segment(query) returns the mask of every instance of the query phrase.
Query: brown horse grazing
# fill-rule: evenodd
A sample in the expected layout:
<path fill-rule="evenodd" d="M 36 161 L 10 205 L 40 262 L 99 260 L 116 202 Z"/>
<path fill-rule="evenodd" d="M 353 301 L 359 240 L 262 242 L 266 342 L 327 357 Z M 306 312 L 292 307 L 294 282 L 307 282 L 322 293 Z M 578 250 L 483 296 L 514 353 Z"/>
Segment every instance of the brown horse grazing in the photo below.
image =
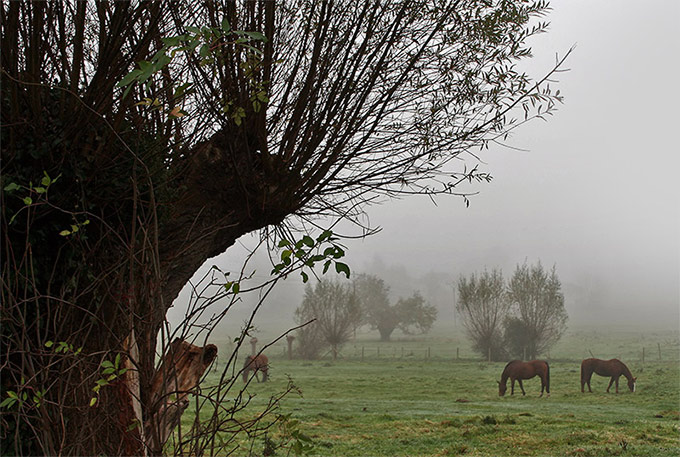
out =
<path fill-rule="evenodd" d="M 246 383 L 248 379 L 248 375 L 250 371 L 254 371 L 257 381 L 260 382 L 258 372 L 262 372 L 263 377 L 261 382 L 266 382 L 268 379 L 268 369 L 269 369 L 267 356 L 263 354 L 260 354 L 256 356 L 247 356 L 244 362 L 242 373 L 243 378 L 243 382 Z"/>
<path fill-rule="evenodd" d="M 536 360 L 525 362 L 518 360 L 513 360 L 507 364 L 503 371 L 499 385 L 499 395 L 503 396 L 507 389 L 507 379 L 510 378 L 511 382 L 511 395 L 514 395 L 514 385 L 517 380 L 524 396 L 526 394 L 521 380 L 530 379 L 538 375 L 541 380 L 541 392 L 540 396 L 543 396 L 544 389 L 550 397 L 550 377 L 549 366 L 546 361 Z"/>
<path fill-rule="evenodd" d="M 631 392 L 635 392 L 636 384 L 636 379 L 624 363 L 617 359 L 604 360 L 593 358 L 582 360 L 581 369 L 581 390 L 583 394 L 585 384 L 588 385 L 589 392 L 592 392 L 590 383 L 593 372 L 604 377 L 611 377 L 608 387 L 605 392 L 609 393 L 611 387 L 614 382 L 616 383 L 616 393 L 619 393 L 619 377 L 622 375 L 626 377 L 628 381 L 628 386 Z"/>

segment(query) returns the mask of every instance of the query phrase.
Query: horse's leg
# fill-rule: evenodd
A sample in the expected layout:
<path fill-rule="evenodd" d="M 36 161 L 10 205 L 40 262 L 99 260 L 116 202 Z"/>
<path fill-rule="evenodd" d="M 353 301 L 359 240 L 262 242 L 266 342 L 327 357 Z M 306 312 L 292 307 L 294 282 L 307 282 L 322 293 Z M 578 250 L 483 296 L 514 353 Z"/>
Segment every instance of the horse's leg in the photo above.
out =
<path fill-rule="evenodd" d="M 619 376 L 617 376 L 615 381 L 616 387 L 616 392 L 618 395 L 619 391 Z"/>
<path fill-rule="evenodd" d="M 612 377 L 611 376 L 609 384 L 606 390 L 607 393 L 611 392 L 610 391 L 610 389 L 615 380 L 615 379 L 616 378 Z"/>
<path fill-rule="evenodd" d="M 515 379 L 513 378 L 511 378 L 511 395 L 514 395 L 514 391 Z"/>
<path fill-rule="evenodd" d="M 540 397 L 542 397 L 544 393 L 544 389 L 546 385 L 545 380 L 546 379 L 542 376 L 540 377 L 541 381 L 541 392 L 539 396 Z M 548 394 L 549 396 L 549 393 Z"/>
<path fill-rule="evenodd" d="M 523 384 L 521 379 L 518 379 L 518 382 L 521 389 L 522 390 L 522 394 L 525 395 L 526 395 L 525 391 L 523 387 Z"/>
<path fill-rule="evenodd" d="M 591 384 L 592 372 L 588 374 L 586 380 L 587 378 L 587 382 L 588 388 L 590 393 L 592 393 Z"/>

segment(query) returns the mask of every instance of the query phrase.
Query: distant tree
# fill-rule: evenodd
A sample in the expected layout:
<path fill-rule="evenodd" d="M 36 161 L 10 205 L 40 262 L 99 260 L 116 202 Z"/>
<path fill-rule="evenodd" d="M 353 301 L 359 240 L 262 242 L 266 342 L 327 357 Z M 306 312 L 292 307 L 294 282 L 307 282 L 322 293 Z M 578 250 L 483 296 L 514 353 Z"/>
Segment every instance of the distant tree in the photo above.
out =
<path fill-rule="evenodd" d="M 427 333 L 431 328 L 437 316 L 437 310 L 434 306 L 426 304 L 425 300 L 419 292 L 415 291 L 411 297 L 405 298 L 400 298 L 397 302 L 395 306 L 399 320 L 398 326 L 401 331 L 407 334 L 417 333 Z"/>
<path fill-rule="evenodd" d="M 350 339 L 352 331 L 361 321 L 361 308 L 351 285 L 329 280 L 322 279 L 314 287 L 307 285 L 304 298 L 302 303 L 295 313 L 297 322 L 308 321 L 312 319 L 317 319 L 312 325 L 319 333 L 320 339 L 310 335 L 304 335 L 304 330 L 301 337 L 310 336 L 309 344 L 322 344 L 330 347 L 333 354 L 333 359 L 337 358 L 340 347 Z M 300 341 L 299 346 L 304 343 Z"/>
<path fill-rule="evenodd" d="M 565 330 L 568 317 L 564 304 L 564 297 L 561 291 L 561 284 L 554 267 L 548 273 L 539 262 L 533 266 L 525 264 L 517 267 L 509 283 L 507 295 L 516 317 L 506 322 L 506 340 L 512 343 L 510 347 L 514 355 L 520 357 L 526 353 L 526 358 L 533 359 L 549 350 L 561 337 Z"/>
<path fill-rule="evenodd" d="M 302 359 L 311 360 L 317 359 L 321 355 L 321 351 L 328 346 L 320 330 L 320 325 L 315 321 L 298 329 L 297 333 L 295 353 Z M 298 315 L 296 310 L 296 322 L 301 325 L 307 322 L 305 319 Z"/>
<path fill-rule="evenodd" d="M 463 320 L 466 331 L 473 344 L 473 348 L 485 357 L 489 357 L 493 360 L 502 360 L 506 358 L 506 354 L 503 348 L 503 323 L 508 313 L 510 306 L 505 289 L 505 283 L 501 271 L 495 269 L 490 272 L 486 270 L 479 275 L 473 274 L 468 278 L 461 276 L 458 282 L 458 291 L 459 297 L 457 305 L 457 309 Z"/>
<path fill-rule="evenodd" d="M 418 291 L 408 298 L 400 298 L 395 305 L 390 305 L 389 298 L 389 287 L 385 285 L 383 280 L 374 275 L 362 274 L 357 277 L 354 282 L 354 289 L 363 310 L 364 323 L 370 325 L 372 329 L 377 329 L 380 334 L 381 341 L 388 341 L 395 329 L 399 328 L 405 333 L 409 334 L 415 331 L 426 333 L 431 327 L 437 316 L 437 311 L 435 307 L 426 304 L 424 299 Z"/>

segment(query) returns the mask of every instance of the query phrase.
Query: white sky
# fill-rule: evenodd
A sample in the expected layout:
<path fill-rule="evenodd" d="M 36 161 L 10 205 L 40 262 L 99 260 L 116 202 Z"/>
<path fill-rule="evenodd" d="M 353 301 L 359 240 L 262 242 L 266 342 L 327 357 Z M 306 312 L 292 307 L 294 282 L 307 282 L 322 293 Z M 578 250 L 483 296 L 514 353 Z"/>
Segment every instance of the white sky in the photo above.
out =
<path fill-rule="evenodd" d="M 458 198 L 438 198 L 436 207 L 426 198 L 412 198 L 367 209 L 372 224 L 381 226 L 384 231 L 361 242 L 348 243 L 348 262 L 355 272 L 385 273 L 396 268 L 414 280 L 413 288 L 418 288 L 419 277 L 435 276 L 446 282 L 486 267 L 501 267 L 508 277 L 517 263 L 541 261 L 545 267 L 555 264 L 563 285 L 572 284 L 589 291 L 577 313 L 592 308 L 619 321 L 626 318 L 667 324 L 669 319 L 678 326 L 680 283 L 680 187 L 677 175 L 680 170 L 680 150 L 675 134 L 680 127 L 679 49 L 680 0 L 660 0 L 557 0 L 552 3 L 549 32 L 532 41 L 535 57 L 526 68 L 537 78 L 550 70 L 556 54 L 563 55 L 572 45 L 577 44 L 567 63 L 568 72 L 557 76 L 565 102 L 548 122 L 536 121 L 519 129 L 508 143 L 527 152 L 497 147 L 485 154 L 483 168 L 495 177 L 491 184 L 481 184 L 468 209 Z M 278 296 L 294 301 L 302 287 L 287 280 Z M 270 309 L 289 314 L 298 303 L 273 304 Z M 229 252 L 217 263 L 229 263 Z"/>

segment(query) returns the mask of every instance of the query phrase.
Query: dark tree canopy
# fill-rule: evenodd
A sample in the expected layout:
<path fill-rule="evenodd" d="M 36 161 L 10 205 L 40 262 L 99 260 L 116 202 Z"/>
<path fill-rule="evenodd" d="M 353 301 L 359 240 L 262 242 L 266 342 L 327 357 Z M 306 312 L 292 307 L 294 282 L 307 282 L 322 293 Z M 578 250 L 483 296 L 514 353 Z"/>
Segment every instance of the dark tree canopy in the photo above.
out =
<path fill-rule="evenodd" d="M 44 390 L 43 410 L 26 406 L 3 418 L 2 427 L 14 437 L 10 452 L 18 454 L 74 455 L 162 453 L 162 443 L 149 443 L 156 426 L 147 420 L 158 412 L 150 394 L 158 355 L 170 348 L 168 338 L 159 338 L 168 308 L 194 272 L 207 259 L 225 251 L 243 234 L 266 228 L 266 232 L 287 233 L 292 215 L 310 230 L 317 216 L 356 219 L 375 198 L 413 194 L 456 194 L 455 185 L 464 180 L 489 179 L 461 162 L 531 117 L 546 115 L 561 98 L 547 87 L 549 75 L 537 83 L 514 68 L 517 61 L 530 55 L 526 40 L 547 27 L 540 20 L 548 8 L 545 1 L 286 1 L 222 1 L 209 2 L 5 2 L 2 6 L 1 76 L 2 220 L 2 352 L 11 355 L 3 366 L 3 391 Z M 88 403 L 102 362 L 120 354 L 137 369 L 138 385 L 122 375 L 119 389 L 102 389 L 97 410 Z M 83 349 L 77 354 L 45 350 L 50 341 Z M 68 428 L 53 427 L 53 416 L 70 423 Z"/>

